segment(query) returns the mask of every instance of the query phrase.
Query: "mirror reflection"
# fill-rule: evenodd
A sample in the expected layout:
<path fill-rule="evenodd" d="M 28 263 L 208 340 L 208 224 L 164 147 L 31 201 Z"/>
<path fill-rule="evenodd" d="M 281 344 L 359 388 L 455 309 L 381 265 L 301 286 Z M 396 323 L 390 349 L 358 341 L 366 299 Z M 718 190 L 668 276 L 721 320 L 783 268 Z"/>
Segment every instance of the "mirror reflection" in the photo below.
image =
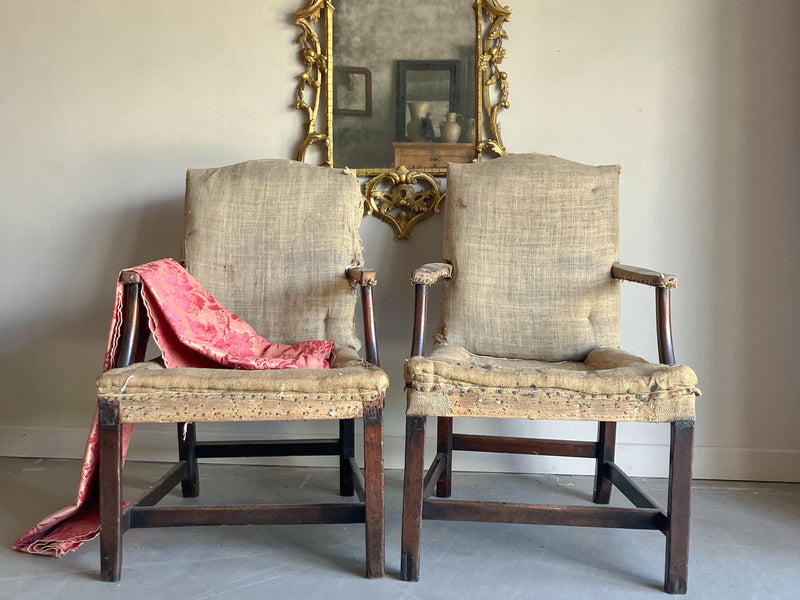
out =
<path fill-rule="evenodd" d="M 472 0 L 402 0 L 336 0 L 333 22 L 333 53 L 334 73 L 333 150 L 334 166 L 367 169 L 397 168 L 402 165 L 412 168 L 442 168 L 449 162 L 469 162 L 475 153 L 475 13 Z"/>

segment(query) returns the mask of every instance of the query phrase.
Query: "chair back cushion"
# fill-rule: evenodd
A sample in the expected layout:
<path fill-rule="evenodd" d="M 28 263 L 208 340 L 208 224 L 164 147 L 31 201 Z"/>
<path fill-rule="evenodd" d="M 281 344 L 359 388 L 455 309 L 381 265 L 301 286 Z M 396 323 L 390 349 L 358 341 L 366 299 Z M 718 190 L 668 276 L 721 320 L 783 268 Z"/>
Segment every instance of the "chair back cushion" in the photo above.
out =
<path fill-rule="evenodd" d="M 451 164 L 448 169 L 443 258 L 454 265 L 454 277 L 443 285 L 440 321 L 435 337 L 436 341 L 462 346 L 473 354 L 552 361 L 583 360 L 592 349 L 601 346 L 618 346 L 620 336 L 618 283 L 610 275 L 612 263 L 618 259 L 618 166 L 588 166 L 540 154 L 510 155 L 483 163 Z"/>
<path fill-rule="evenodd" d="M 358 229 L 364 212 L 358 180 L 339 169 L 313 166 L 286 160 L 256 160 L 219 168 L 187 171 L 183 257 L 188 271 L 227 308 L 245 320 L 270 342 L 288 344 L 314 339 L 333 340 L 338 347 L 360 348 L 354 325 L 356 293 L 345 278 L 345 269 L 351 265 L 362 265 L 362 247 Z"/>

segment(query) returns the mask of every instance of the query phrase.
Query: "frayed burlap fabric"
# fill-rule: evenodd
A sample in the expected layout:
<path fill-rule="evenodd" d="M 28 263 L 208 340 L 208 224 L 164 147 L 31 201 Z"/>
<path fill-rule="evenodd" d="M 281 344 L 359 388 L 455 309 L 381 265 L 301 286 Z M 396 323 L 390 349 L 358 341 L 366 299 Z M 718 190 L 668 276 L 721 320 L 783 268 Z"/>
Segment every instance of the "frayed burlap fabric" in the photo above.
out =
<path fill-rule="evenodd" d="M 358 230 L 363 214 L 363 203 L 357 179 L 339 169 L 328 169 L 285 160 L 256 160 L 221 168 L 187 171 L 184 248 L 183 255 L 187 269 L 227 309 L 241 317 L 261 335 L 273 343 L 292 344 L 307 340 L 334 340 L 339 347 L 360 348 L 353 325 L 357 295 L 343 275 L 349 265 L 363 265 L 362 248 Z"/>

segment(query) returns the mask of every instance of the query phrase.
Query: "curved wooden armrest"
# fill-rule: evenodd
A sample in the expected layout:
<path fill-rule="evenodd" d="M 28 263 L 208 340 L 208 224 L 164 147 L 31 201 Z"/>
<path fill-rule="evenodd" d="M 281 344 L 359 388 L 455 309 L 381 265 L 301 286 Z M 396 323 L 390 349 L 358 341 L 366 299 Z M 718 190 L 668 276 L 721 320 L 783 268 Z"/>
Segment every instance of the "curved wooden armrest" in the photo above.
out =
<path fill-rule="evenodd" d="M 643 284 L 658 288 L 671 289 L 676 288 L 678 284 L 678 278 L 674 275 L 648 269 L 633 266 L 625 265 L 616 262 L 612 264 L 611 273 L 612 277 L 619 279 Z"/>
<path fill-rule="evenodd" d="M 346 269 L 345 275 L 353 288 L 360 287 L 365 346 L 368 362 L 379 367 L 379 361 L 372 289 L 377 283 L 376 270 L 352 266 Z"/>
<path fill-rule="evenodd" d="M 428 263 L 414 270 L 410 280 L 414 284 L 430 285 L 435 283 L 440 279 L 451 279 L 453 272 L 453 265 L 446 263 Z"/>
<path fill-rule="evenodd" d="M 441 279 L 450 279 L 453 275 L 453 265 L 446 263 L 428 263 L 414 270 L 410 280 L 415 286 L 415 309 L 411 356 L 422 355 L 423 351 L 427 314 L 427 295 L 429 286 L 437 282 Z"/>
<path fill-rule="evenodd" d="M 137 284 L 141 283 L 141 277 L 137 272 L 129 270 L 123 270 L 120 274 L 119 279 L 120 283 L 127 284 Z"/>
<path fill-rule="evenodd" d="M 124 285 L 123 292 L 122 311 L 117 343 L 117 350 L 112 363 L 112 367 L 123 367 L 135 362 L 140 362 L 144 360 L 149 334 L 148 318 L 141 297 L 141 277 L 135 271 L 125 270 L 120 273 L 119 282 Z"/>
<path fill-rule="evenodd" d="M 376 270 L 372 269 L 367 269 L 363 267 L 348 267 L 345 274 L 352 287 L 355 288 L 359 286 L 365 287 L 366 286 L 373 286 L 377 284 L 376 274 Z"/>
<path fill-rule="evenodd" d="M 655 287 L 656 317 L 656 327 L 659 357 L 659 361 L 664 364 L 676 364 L 673 345 L 671 325 L 671 313 L 670 290 L 677 287 L 677 276 L 647 269 L 620 264 L 615 262 L 612 266 L 611 273 L 612 277 L 623 280 L 631 281 Z"/>

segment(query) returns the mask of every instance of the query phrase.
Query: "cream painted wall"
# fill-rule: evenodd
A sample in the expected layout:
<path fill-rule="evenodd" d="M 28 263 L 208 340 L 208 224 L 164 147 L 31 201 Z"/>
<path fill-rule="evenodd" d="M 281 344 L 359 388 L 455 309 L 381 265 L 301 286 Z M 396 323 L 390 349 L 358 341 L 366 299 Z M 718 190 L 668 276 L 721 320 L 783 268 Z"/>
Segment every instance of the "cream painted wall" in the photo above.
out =
<path fill-rule="evenodd" d="M 680 274 L 681 286 L 674 296 L 674 329 L 678 359 L 697 369 L 705 396 L 699 400 L 695 468 L 697 477 L 800 480 L 800 398 L 791 376 L 799 327 L 795 311 L 797 284 L 800 140 L 800 8 L 793 0 L 759 3 L 743 0 L 610 0 L 606 2 L 507 0 L 513 10 L 507 45 L 512 107 L 502 117 L 505 144 L 511 152 L 540 151 L 584 162 L 622 164 L 622 260 Z M 302 120 L 292 107 L 298 66 L 292 14 L 299 1 L 80 0 L 10 0 L 0 23 L 0 202 L 0 278 L 0 456 L 80 456 L 93 405 L 93 381 L 101 364 L 115 275 L 121 267 L 179 253 L 184 170 L 264 157 L 293 157 Z M 382 360 L 394 383 L 386 404 L 386 467 L 401 467 L 403 422 L 402 361 L 409 351 L 412 293 L 406 276 L 414 266 L 439 257 L 442 218 L 433 218 L 414 229 L 411 241 L 394 241 L 387 226 L 369 216 L 361 227 L 369 262 L 380 270 L 376 299 Z M 657 476 L 665 474 L 667 427 L 622 426 L 619 461 L 638 475 Z M 623 290 L 623 345 L 654 360 L 652 293 L 629 285 Z M 456 468 L 588 472 L 590 466 L 562 458 L 457 456 Z M 477 422 L 472 429 L 519 434 L 594 436 L 589 424 Z M 162 458 L 173 450 L 172 428 L 142 427 L 137 430 L 131 457 Z M 211 435 L 250 436 L 255 429 L 297 435 L 321 433 L 319 423 L 213 428 Z"/>

